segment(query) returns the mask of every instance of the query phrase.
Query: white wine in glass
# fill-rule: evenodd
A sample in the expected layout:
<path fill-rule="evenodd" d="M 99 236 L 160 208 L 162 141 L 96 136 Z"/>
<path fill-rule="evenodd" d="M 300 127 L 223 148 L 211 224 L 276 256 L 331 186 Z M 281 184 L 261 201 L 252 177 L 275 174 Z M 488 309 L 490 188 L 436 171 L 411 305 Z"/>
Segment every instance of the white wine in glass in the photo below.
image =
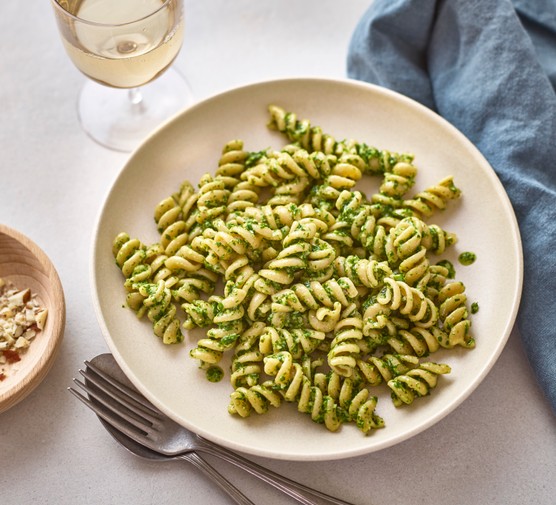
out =
<path fill-rule="evenodd" d="M 181 49 L 184 29 L 183 10 L 183 0 L 52 0 L 57 21 L 64 47 L 75 66 L 91 80 L 86 83 L 79 97 L 78 110 L 80 120 L 86 132 L 99 143 L 116 150 L 129 151 L 134 149 L 147 134 L 166 119 L 192 102 L 190 89 L 185 79 L 175 71 L 169 68 Z"/>

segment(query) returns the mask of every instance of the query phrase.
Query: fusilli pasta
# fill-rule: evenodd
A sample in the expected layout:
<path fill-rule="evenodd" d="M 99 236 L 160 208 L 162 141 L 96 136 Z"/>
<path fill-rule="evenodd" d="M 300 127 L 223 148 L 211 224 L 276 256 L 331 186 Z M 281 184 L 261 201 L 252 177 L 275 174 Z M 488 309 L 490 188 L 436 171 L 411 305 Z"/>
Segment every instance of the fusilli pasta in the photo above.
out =
<path fill-rule="evenodd" d="M 269 127 L 285 135 L 288 143 L 279 150 L 247 151 L 242 140 L 234 139 L 224 145 L 213 174 L 202 175 L 197 190 L 187 181 L 154 208 L 154 219 L 161 239 L 150 247 L 122 232 L 115 237 L 112 251 L 117 265 L 123 274 L 128 306 L 141 318 L 144 314 L 153 324 L 153 332 L 167 344 L 183 341 L 182 329 L 204 328 L 207 333 L 194 344 L 190 354 L 205 370 L 220 362 L 225 352 L 231 355 L 229 413 L 243 417 L 264 413 L 286 401 L 332 432 L 351 421 L 366 435 L 386 424 L 376 411 L 378 398 L 369 391 L 382 385 L 390 392 L 395 407 L 409 404 L 435 389 L 439 375 L 450 373 L 450 366 L 421 359 L 442 349 L 475 347 L 464 284 L 454 279 L 448 264 L 431 260 L 458 241 L 456 235 L 424 220 L 462 195 L 450 176 L 409 198 L 418 173 L 411 154 L 383 151 L 356 140 L 340 140 L 276 105 L 269 106 Z M 356 188 L 359 180 L 367 175 L 382 177 L 377 192 L 368 197 Z"/>

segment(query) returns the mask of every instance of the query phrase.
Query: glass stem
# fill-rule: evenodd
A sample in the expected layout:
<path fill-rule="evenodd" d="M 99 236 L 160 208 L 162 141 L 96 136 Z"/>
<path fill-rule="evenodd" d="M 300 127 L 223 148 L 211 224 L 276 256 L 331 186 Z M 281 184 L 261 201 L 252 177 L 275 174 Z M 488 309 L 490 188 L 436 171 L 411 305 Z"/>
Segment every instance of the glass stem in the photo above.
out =
<path fill-rule="evenodd" d="M 131 105 L 133 111 L 140 113 L 144 112 L 143 96 L 140 88 L 130 88 L 128 91 L 128 98 Z"/>

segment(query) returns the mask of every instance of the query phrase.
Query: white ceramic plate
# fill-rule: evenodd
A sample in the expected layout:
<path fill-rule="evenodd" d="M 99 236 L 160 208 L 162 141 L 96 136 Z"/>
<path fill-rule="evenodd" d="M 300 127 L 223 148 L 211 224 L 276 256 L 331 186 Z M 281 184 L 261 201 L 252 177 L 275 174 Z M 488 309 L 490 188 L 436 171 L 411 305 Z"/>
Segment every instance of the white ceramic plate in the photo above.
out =
<path fill-rule="evenodd" d="M 249 85 L 212 97 L 183 112 L 155 132 L 130 158 L 110 191 L 99 218 L 92 255 L 93 296 L 101 329 L 115 358 L 137 388 L 177 422 L 222 445 L 254 455 L 291 460 L 323 460 L 350 457 L 389 447 L 423 431 L 455 409 L 482 381 L 502 351 L 514 322 L 521 294 L 522 266 L 520 238 L 513 210 L 498 177 L 476 148 L 459 132 L 440 117 L 411 100 L 390 91 L 358 82 L 317 79 L 289 79 Z M 340 139 L 353 138 L 386 150 L 414 153 L 419 172 L 414 189 L 421 190 L 451 174 L 464 196 L 431 221 L 457 234 L 460 240 L 447 256 L 457 268 L 457 278 L 465 283 L 470 302 L 478 302 L 481 310 L 472 317 L 472 330 L 477 342 L 475 350 L 458 349 L 436 353 L 433 360 L 451 364 L 452 374 L 442 377 L 432 395 L 417 400 L 409 407 L 394 409 L 386 389 L 377 388 L 379 399 L 377 410 L 388 426 L 365 437 L 353 424 L 345 425 L 335 434 L 312 422 L 309 415 L 299 414 L 291 403 L 260 416 L 253 414 L 247 420 L 228 414 L 227 408 L 231 386 L 227 380 L 211 384 L 188 354 L 199 336 L 186 335 L 185 344 L 165 347 L 154 334 L 147 319 L 139 321 L 131 310 L 124 308 L 123 276 L 114 263 L 111 247 L 115 235 L 123 230 L 149 244 L 159 240 L 153 219 L 154 205 L 178 189 L 184 178 L 196 184 L 203 173 L 214 172 L 224 143 L 235 138 L 244 139 L 246 149 L 256 151 L 270 146 L 278 148 L 287 143 L 280 134 L 267 130 L 267 106 L 272 103 L 292 111 Z M 458 265 L 457 255 L 464 251 L 476 252 L 477 260 L 471 267 Z"/>

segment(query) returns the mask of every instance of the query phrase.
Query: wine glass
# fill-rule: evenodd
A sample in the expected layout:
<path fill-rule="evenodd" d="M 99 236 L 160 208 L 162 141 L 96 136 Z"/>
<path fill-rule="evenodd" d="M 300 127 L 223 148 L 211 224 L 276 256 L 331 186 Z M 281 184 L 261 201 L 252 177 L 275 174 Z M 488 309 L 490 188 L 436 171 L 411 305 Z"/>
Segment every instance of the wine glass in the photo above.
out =
<path fill-rule="evenodd" d="M 176 112 L 192 103 L 191 91 L 184 77 L 173 69 L 169 68 L 181 49 L 184 29 L 183 10 L 183 0 L 51 0 L 63 44 L 70 58 L 77 68 L 89 78 L 79 95 L 78 106 L 79 119 L 84 129 L 94 140 L 107 147 L 122 151 L 132 151 L 147 134 Z"/>

